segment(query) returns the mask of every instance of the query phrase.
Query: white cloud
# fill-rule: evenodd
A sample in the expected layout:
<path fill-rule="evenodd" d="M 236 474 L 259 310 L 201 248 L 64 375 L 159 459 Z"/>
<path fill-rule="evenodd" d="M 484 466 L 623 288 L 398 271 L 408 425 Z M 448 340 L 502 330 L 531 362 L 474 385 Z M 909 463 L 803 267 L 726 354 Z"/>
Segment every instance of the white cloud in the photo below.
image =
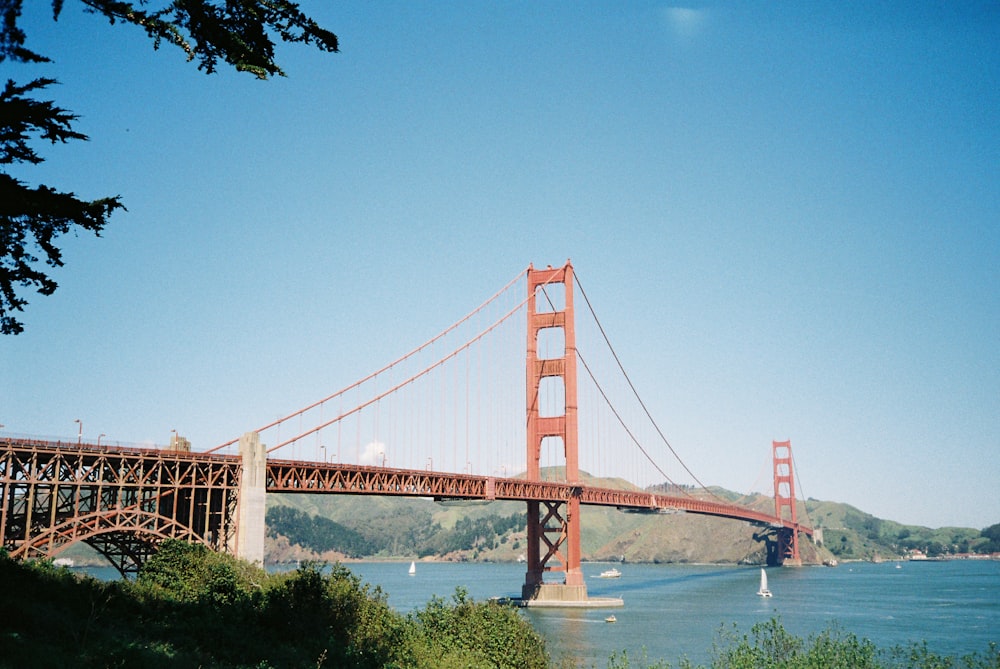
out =
<path fill-rule="evenodd" d="M 365 445 L 360 454 L 359 461 L 359 465 L 372 465 L 381 466 L 386 459 L 386 447 L 384 443 L 377 441 L 372 441 Z"/>
<path fill-rule="evenodd" d="M 708 20 L 709 14 L 708 10 L 679 7 L 671 7 L 663 9 L 663 16 L 666 24 L 672 35 L 680 40 L 687 41 L 693 39 L 701 33 Z"/>

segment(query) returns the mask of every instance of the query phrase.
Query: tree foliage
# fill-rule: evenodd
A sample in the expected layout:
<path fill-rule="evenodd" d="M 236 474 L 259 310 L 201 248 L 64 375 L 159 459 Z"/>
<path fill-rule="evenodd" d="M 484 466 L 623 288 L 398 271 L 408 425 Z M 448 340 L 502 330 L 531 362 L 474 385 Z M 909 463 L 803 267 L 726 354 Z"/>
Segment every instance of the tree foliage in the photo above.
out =
<path fill-rule="evenodd" d="M 770 669 L 780 667 L 784 669 L 928 669 L 995 669 L 1000 666 L 1000 654 L 995 644 L 991 644 L 985 655 L 977 653 L 964 656 L 960 659 L 933 653 L 924 642 L 889 648 L 880 648 L 867 638 L 861 638 L 833 623 L 821 632 L 804 638 L 791 634 L 778 617 L 754 624 L 749 634 L 739 634 L 736 628 L 720 630 L 711 667 L 715 669 Z"/>
<path fill-rule="evenodd" d="M 16 315 L 28 304 L 22 291 L 30 288 L 43 295 L 51 295 L 58 285 L 45 268 L 64 265 L 57 239 L 72 230 L 84 230 L 99 236 L 115 209 L 125 208 L 118 196 L 83 199 L 47 185 L 33 186 L 11 176 L 8 169 L 17 164 L 40 164 L 43 160 L 30 144 L 40 140 L 54 144 L 89 138 L 72 128 L 77 116 L 49 101 L 32 98 L 57 81 L 47 78 L 36 78 L 24 85 L 8 79 L 0 96 L 0 334 L 18 334 L 24 330 Z M 78 0 L 87 12 L 105 17 L 110 23 L 137 26 L 151 38 L 155 50 L 164 44 L 182 49 L 189 61 L 196 61 L 199 70 L 214 73 L 221 63 L 263 79 L 285 74 L 275 60 L 275 39 L 312 45 L 327 53 L 338 51 L 338 38 L 301 11 L 296 3 L 286 0 L 137 0 Z M 0 0 L 0 63 L 8 61 L 30 64 L 51 62 L 48 57 L 31 49 L 19 24 L 24 0 Z M 66 0 L 51 0 L 53 19 L 58 20 Z"/>
<path fill-rule="evenodd" d="M 257 667 L 321 667 L 353 669 L 400 668 L 545 667 L 542 640 L 516 611 L 489 602 L 477 603 L 463 595 L 452 604 L 434 602 L 427 622 L 392 610 L 381 590 L 368 586 L 343 566 L 308 563 L 289 573 L 271 574 L 226 555 L 214 553 L 202 547 L 168 539 L 133 581 L 102 582 L 53 566 L 51 562 L 16 563 L 0 552 L 0 667 Z"/>
<path fill-rule="evenodd" d="M 419 625 L 419 633 L 431 655 L 429 665 L 437 667 L 475 667 L 503 669 L 544 669 L 550 665 L 543 638 L 513 608 L 494 602 L 476 602 L 470 599 L 465 588 L 457 588 L 451 604 L 439 597 L 433 597 L 426 607 L 411 616 Z"/>
<path fill-rule="evenodd" d="M 262 570 L 219 553 L 214 552 L 200 544 L 192 544 L 176 540 L 164 541 L 157 552 L 142 567 L 139 574 L 140 582 L 166 599 L 183 603 L 206 603 L 215 607 L 250 603 L 267 577 Z"/>
<path fill-rule="evenodd" d="M 323 553 L 329 551 L 338 551 L 349 557 L 360 557 L 378 552 L 378 548 L 364 535 L 329 519 L 319 516 L 311 516 L 290 507 L 272 507 L 266 511 L 266 525 L 271 536 L 280 535 L 288 537 L 291 543 L 296 543 L 317 553 Z"/>
<path fill-rule="evenodd" d="M 1000 553 L 1000 523 L 984 528 L 981 532 L 982 538 L 986 540 L 983 544 L 982 548 L 982 552 L 996 553 Z"/>
<path fill-rule="evenodd" d="M 28 302 L 16 292 L 18 287 L 35 287 L 39 294 L 51 295 L 58 284 L 38 266 L 37 248 L 44 256 L 44 262 L 51 267 L 62 266 L 62 255 L 56 244 L 56 239 L 75 227 L 99 235 L 111 213 L 122 206 L 119 197 L 108 197 L 90 201 L 79 199 L 73 192 L 61 192 L 44 185 L 32 187 L 2 171 L 0 175 L 0 334 L 19 334 L 24 327 L 12 313 L 21 310 Z M 86 136 L 71 129 L 75 115 L 55 106 L 53 102 L 36 100 L 28 96 L 56 82 L 50 79 L 38 78 L 22 86 L 9 79 L 0 93 L 0 170 L 16 163 L 38 164 L 43 160 L 29 144 L 29 140 L 37 138 L 63 144 L 71 139 L 86 140 Z"/>
<path fill-rule="evenodd" d="M 324 667 L 401 669 L 542 668 L 551 666 L 543 640 L 516 610 L 491 601 L 475 602 L 459 587 L 450 601 L 435 597 L 424 607 L 404 617 L 390 608 L 382 591 L 367 585 L 343 566 L 309 563 L 285 574 L 269 574 L 233 558 L 170 539 L 140 572 L 136 581 L 101 582 L 55 566 L 49 561 L 16 563 L 0 550 L 0 667 L 206 667 Z M 991 643 L 985 652 L 956 657 L 937 655 L 923 642 L 883 649 L 834 625 L 805 639 L 791 634 L 777 618 L 757 623 L 745 634 L 735 626 L 720 629 L 712 656 L 710 669 L 961 669 L 1000 669 L 1000 648 Z M 623 652 L 610 657 L 608 669 L 636 667 L 670 669 L 663 659 L 651 665 L 642 657 L 637 665 Z M 692 662 L 681 660 L 680 669 L 694 669 Z M 220 591 L 243 594 L 220 598 Z M 569 658 L 561 666 L 578 666 Z"/>
<path fill-rule="evenodd" d="M 426 554 L 435 553 L 440 554 L 477 548 L 494 548 L 501 536 L 512 531 L 522 530 L 526 528 L 525 514 L 516 513 L 508 516 L 501 516 L 493 514 L 478 518 L 459 518 L 450 531 L 442 531 L 430 540 L 422 552 Z"/>
<path fill-rule="evenodd" d="M 286 536 L 290 542 L 318 553 L 334 550 L 351 557 L 362 557 L 378 555 L 443 555 L 451 552 L 495 548 L 503 536 L 526 527 L 525 514 L 517 513 L 507 516 L 492 514 L 477 518 L 459 518 L 452 529 L 445 529 L 432 521 L 431 514 L 417 509 L 410 513 L 380 516 L 377 522 L 359 522 L 356 527 L 350 527 L 321 516 L 314 516 L 289 507 L 273 507 L 267 510 L 266 519 L 269 534 Z"/>

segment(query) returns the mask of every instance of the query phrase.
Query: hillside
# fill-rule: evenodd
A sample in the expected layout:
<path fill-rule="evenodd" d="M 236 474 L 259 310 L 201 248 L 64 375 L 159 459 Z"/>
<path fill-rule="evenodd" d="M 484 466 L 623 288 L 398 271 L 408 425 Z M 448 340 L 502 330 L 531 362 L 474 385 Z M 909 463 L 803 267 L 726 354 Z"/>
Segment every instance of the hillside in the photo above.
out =
<path fill-rule="evenodd" d="M 911 551 L 918 550 L 931 557 L 953 554 L 978 553 L 994 553 L 1000 551 L 1000 524 L 981 530 L 957 527 L 930 528 L 922 526 L 905 525 L 894 521 L 877 518 L 847 504 L 809 499 L 805 504 L 814 526 L 823 528 L 824 543 L 834 555 L 844 559 L 887 559 L 906 555 Z"/>
<path fill-rule="evenodd" d="M 341 495 L 282 494 L 269 496 L 267 559 L 274 562 L 319 557 L 330 560 L 359 558 L 392 559 L 430 558 L 452 560 L 514 561 L 523 558 L 525 546 L 524 504 L 515 502 L 457 502 L 437 503 L 432 500 Z M 582 547 L 585 560 L 669 563 L 762 563 L 765 559 L 765 544 L 755 535 L 762 530 L 745 522 L 685 514 L 627 513 L 611 508 L 585 506 L 582 510 Z M 365 537 L 369 550 L 358 552 L 355 547 L 308 540 L 327 521 L 329 533 L 349 532 Z M 763 510 L 773 509 L 773 500 L 759 496 L 744 498 L 730 491 L 716 490 L 691 494 L 740 502 Z M 820 563 L 834 556 L 806 541 L 800 546 L 805 562 Z M 594 479 L 584 474 L 586 484 L 612 488 L 631 488 L 625 481 Z M 503 522 L 512 518 L 518 519 L 517 524 Z"/>
<path fill-rule="evenodd" d="M 269 529 L 267 560 L 282 561 L 321 556 L 327 559 L 367 558 L 514 561 L 522 557 L 525 549 L 524 504 L 515 502 L 458 502 L 438 503 L 425 499 L 289 494 L 268 497 Z M 745 522 L 687 514 L 658 514 L 628 513 L 609 508 L 585 506 L 582 510 L 582 547 L 585 560 L 666 563 L 759 563 L 765 560 L 765 546 L 758 535 L 761 530 Z M 988 553 L 1000 550 L 1000 530 L 997 525 L 982 531 L 970 528 L 932 528 L 905 525 L 875 517 L 847 504 L 810 499 L 797 503 L 798 519 L 822 530 L 822 547 L 806 540 L 799 543 L 804 562 L 817 564 L 834 560 L 866 560 L 905 557 L 911 550 L 919 550 L 931 557 L 952 553 Z M 346 546 L 317 550 L 297 532 L 283 533 L 281 523 L 270 523 L 278 508 L 292 509 L 317 523 L 328 522 L 364 537 L 371 551 L 353 552 Z M 735 502 L 763 511 L 773 511 L 773 498 L 761 495 L 743 495 L 715 487 L 707 491 L 690 491 L 692 495 Z M 621 480 L 596 479 L 582 473 L 585 484 L 626 490 L 633 486 Z M 561 470 L 546 471 L 551 478 L 559 478 Z"/>

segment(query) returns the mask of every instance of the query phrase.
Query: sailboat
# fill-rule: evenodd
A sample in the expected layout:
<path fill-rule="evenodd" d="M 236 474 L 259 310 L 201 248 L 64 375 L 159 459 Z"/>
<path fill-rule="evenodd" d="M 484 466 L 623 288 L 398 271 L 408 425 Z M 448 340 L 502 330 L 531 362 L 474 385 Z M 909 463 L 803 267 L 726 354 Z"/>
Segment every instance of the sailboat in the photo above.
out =
<path fill-rule="evenodd" d="M 767 598 L 768 597 L 772 597 L 772 592 L 768 589 L 767 578 L 765 571 L 762 567 L 760 573 L 760 586 L 757 595 Z"/>
<path fill-rule="evenodd" d="M 415 575 L 416 571 L 415 561 L 411 561 L 411 564 L 408 571 L 408 574 L 412 576 Z"/>

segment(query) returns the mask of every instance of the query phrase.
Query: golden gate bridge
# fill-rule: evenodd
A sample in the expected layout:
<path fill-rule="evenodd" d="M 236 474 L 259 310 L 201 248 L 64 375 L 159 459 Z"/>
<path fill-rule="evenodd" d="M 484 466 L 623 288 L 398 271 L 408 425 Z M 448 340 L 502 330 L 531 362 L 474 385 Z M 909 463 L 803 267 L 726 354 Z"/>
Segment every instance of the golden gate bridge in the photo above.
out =
<path fill-rule="evenodd" d="M 799 534 L 813 535 L 812 527 L 798 521 L 791 442 L 772 442 L 774 512 L 750 508 L 716 496 L 695 476 L 670 444 L 626 372 L 569 261 L 560 268 L 526 269 L 465 317 L 400 358 L 336 392 L 217 446 L 199 452 L 175 432 L 165 448 L 136 448 L 24 437 L 0 438 L 0 543 L 14 559 L 54 557 L 71 544 L 83 540 L 104 555 L 124 574 L 135 572 L 165 537 L 181 538 L 262 563 L 266 494 L 282 492 L 414 496 L 439 499 L 514 500 L 527 504 L 527 568 L 521 599 L 534 604 L 588 602 L 580 564 L 580 505 L 597 505 L 644 512 L 682 512 L 743 520 L 765 528 L 773 539 L 769 562 L 800 565 Z M 407 323 L 394 323 L 401 337 L 407 334 Z M 579 311 L 577 292 L 586 308 Z"/>

